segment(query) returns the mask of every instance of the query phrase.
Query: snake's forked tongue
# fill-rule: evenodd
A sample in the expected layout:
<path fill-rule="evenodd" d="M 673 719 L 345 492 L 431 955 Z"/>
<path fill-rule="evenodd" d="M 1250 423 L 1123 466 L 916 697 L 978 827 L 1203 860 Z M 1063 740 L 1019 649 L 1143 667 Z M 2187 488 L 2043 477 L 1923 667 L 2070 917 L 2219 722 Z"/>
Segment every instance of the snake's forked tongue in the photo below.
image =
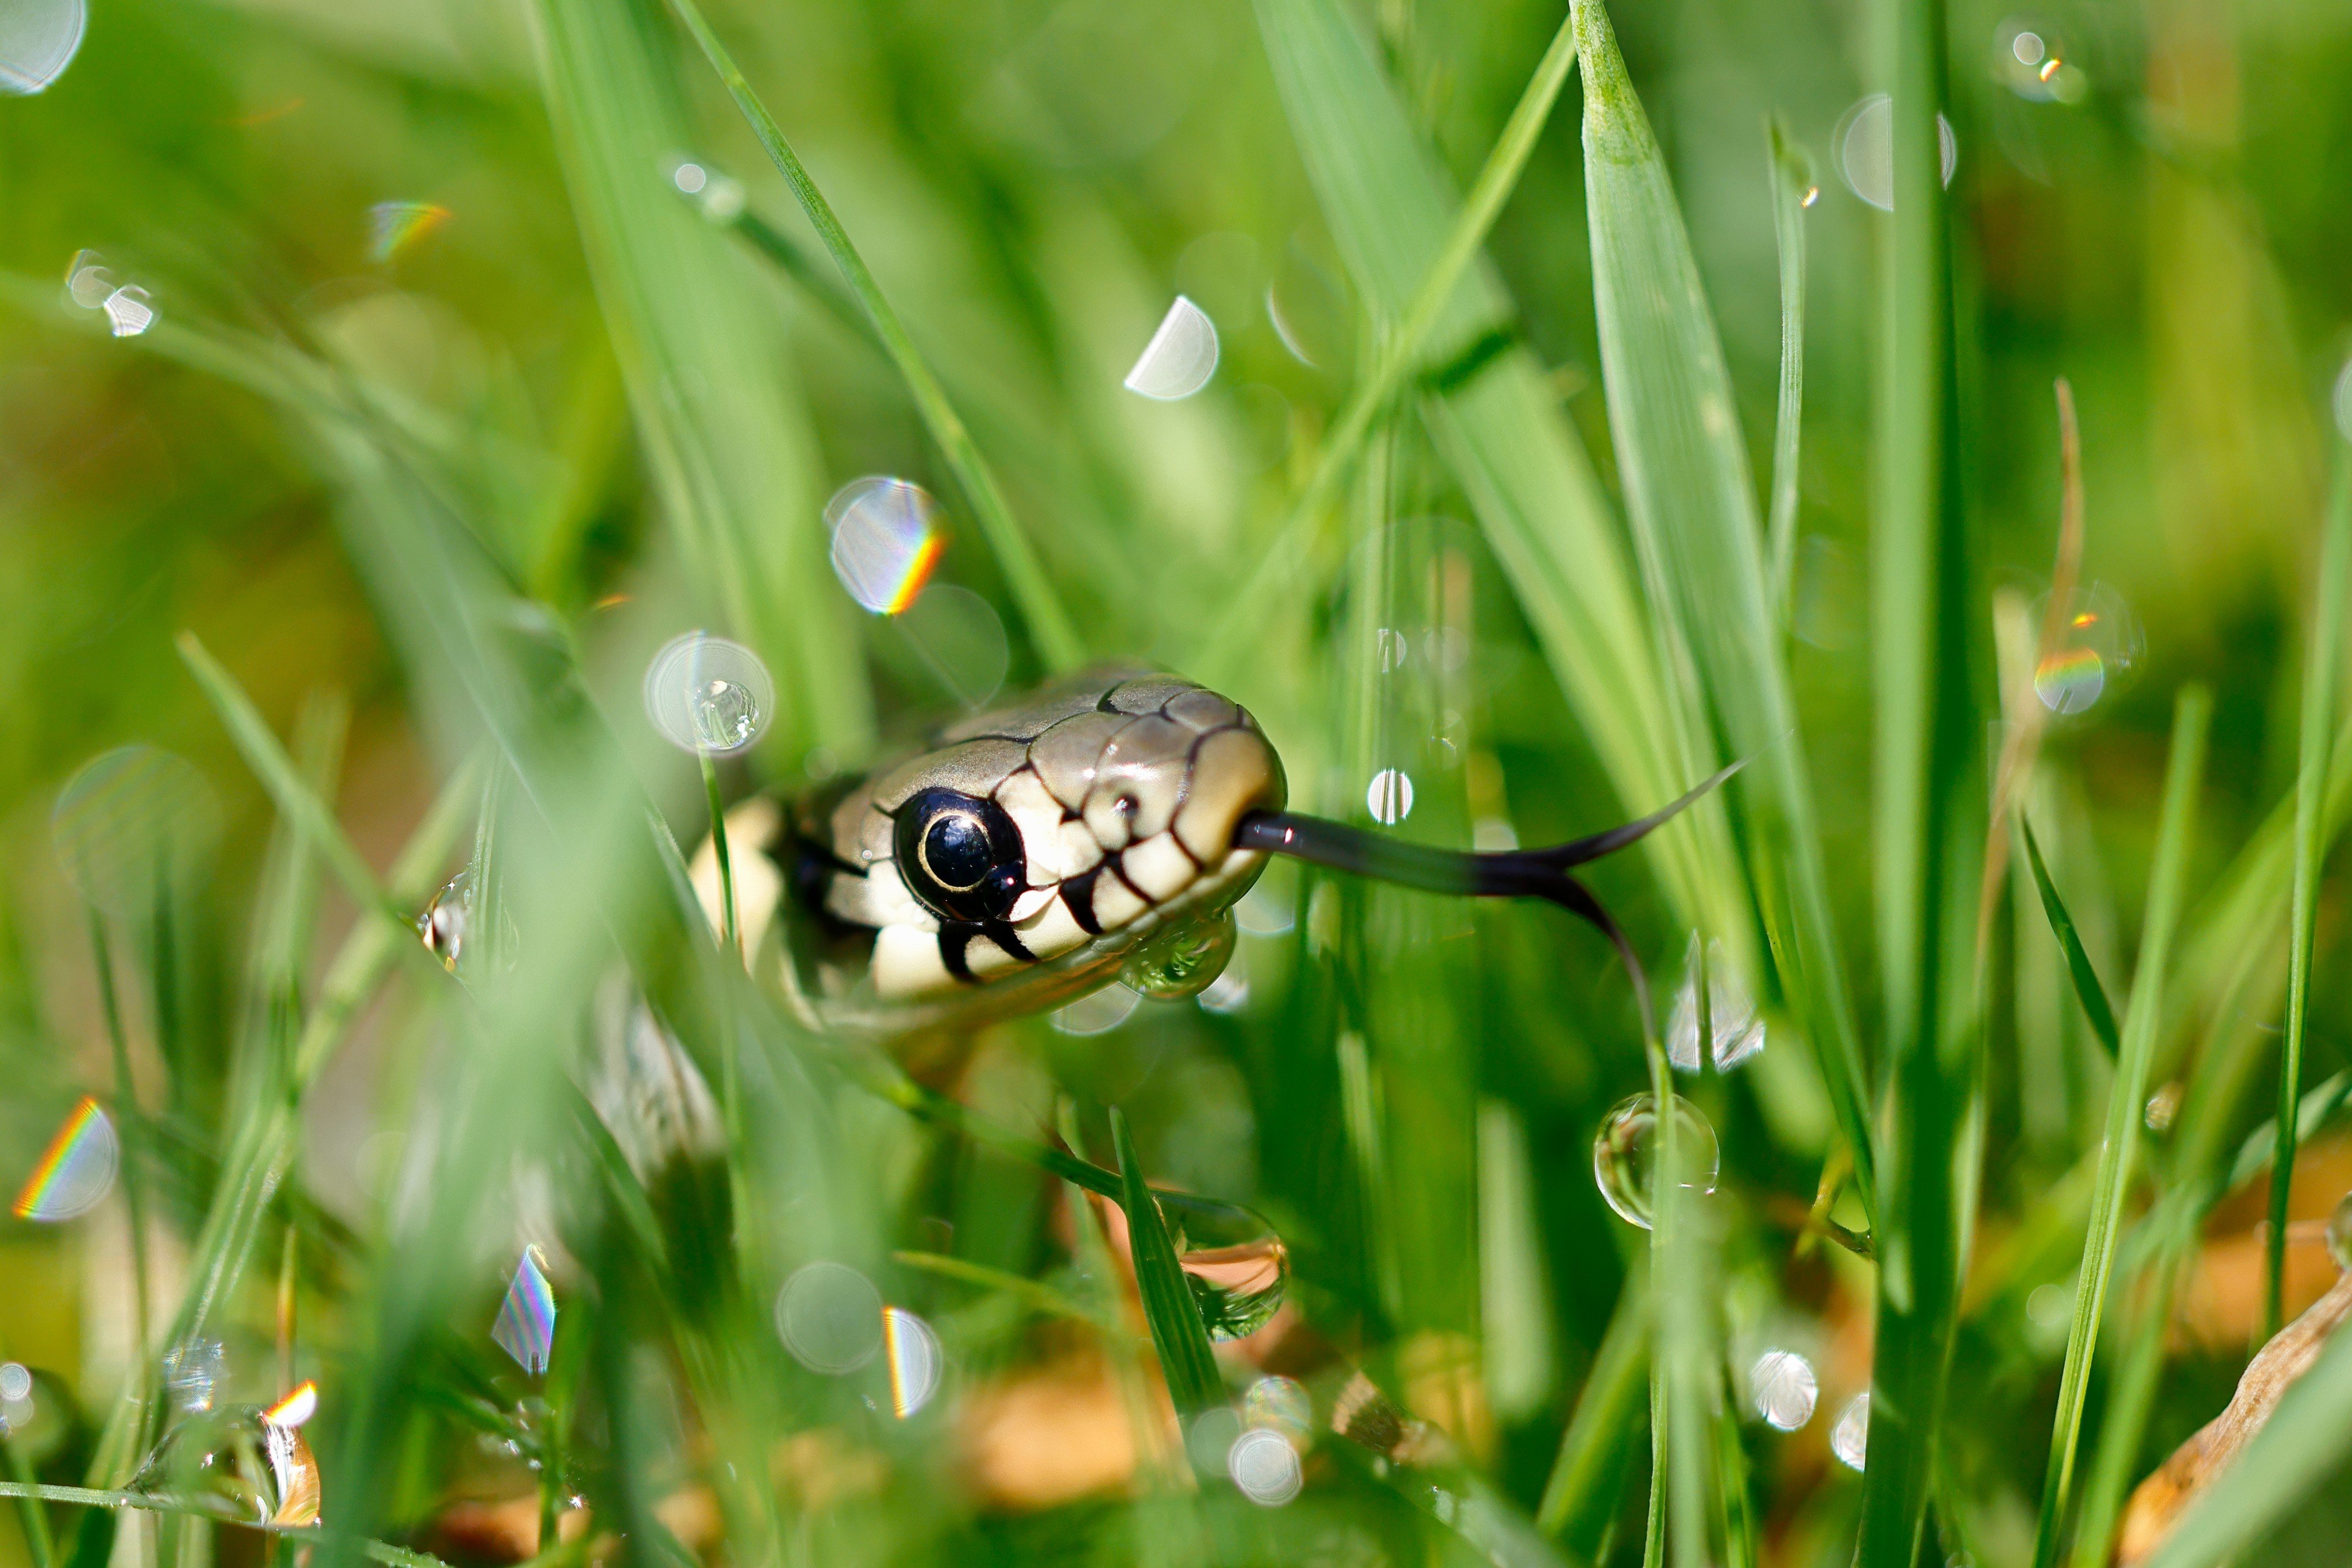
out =
<path fill-rule="evenodd" d="M 1234 847 L 1287 856 L 1345 871 L 1424 890 L 1477 897 L 1532 897 L 1549 900 L 1582 917 L 1610 939 L 1625 964 L 1636 991 L 1646 1031 L 1653 1026 L 1645 973 L 1623 931 L 1587 887 L 1569 871 L 1631 845 L 1674 817 L 1738 772 L 1745 759 L 1717 772 L 1665 807 L 1633 822 L 1559 845 L 1504 852 L 1467 852 L 1405 842 L 1328 820 L 1286 812 L 1253 812 L 1243 817 L 1235 831 Z"/>

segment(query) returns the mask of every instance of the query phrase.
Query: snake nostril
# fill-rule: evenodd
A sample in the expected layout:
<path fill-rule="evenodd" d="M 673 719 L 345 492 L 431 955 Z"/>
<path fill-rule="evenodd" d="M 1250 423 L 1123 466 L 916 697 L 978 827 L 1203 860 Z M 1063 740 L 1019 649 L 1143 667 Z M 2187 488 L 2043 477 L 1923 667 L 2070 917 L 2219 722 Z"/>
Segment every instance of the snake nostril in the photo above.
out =
<path fill-rule="evenodd" d="M 1139 809 L 1139 803 L 1132 795 L 1121 795 L 1115 799 L 1114 807 L 1122 817 L 1133 817 Z"/>

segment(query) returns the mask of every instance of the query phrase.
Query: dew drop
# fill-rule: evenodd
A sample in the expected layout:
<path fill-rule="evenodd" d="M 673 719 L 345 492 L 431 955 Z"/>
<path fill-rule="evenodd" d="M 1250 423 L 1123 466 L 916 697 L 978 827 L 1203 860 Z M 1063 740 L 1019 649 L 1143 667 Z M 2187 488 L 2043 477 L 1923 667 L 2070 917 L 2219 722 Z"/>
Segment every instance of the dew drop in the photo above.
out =
<path fill-rule="evenodd" d="M 829 1375 L 842 1375 L 869 1363 L 883 1345 L 884 1329 L 881 1300 L 873 1285 L 858 1270 L 835 1261 L 816 1261 L 803 1266 L 788 1279 L 779 1293 L 773 1313 L 779 1334 L 789 1352 L 810 1370 Z"/>
<path fill-rule="evenodd" d="M 151 297 L 143 289 L 133 286 L 117 289 L 103 300 L 102 308 L 109 319 L 110 333 L 118 338 L 142 335 L 152 326 L 157 317 Z"/>
<path fill-rule="evenodd" d="M 446 883 L 417 918 L 416 926 L 422 945 L 437 959 L 447 972 L 455 973 L 461 960 L 470 914 L 472 880 L 470 870 L 460 870 Z"/>
<path fill-rule="evenodd" d="M 1865 1468 L 1871 1394 L 1866 1391 L 1856 1395 L 1843 1409 L 1838 1417 L 1831 1434 L 1831 1447 L 1835 1457 L 1849 1468 L 1858 1472 Z"/>
<path fill-rule="evenodd" d="M 1811 1418 L 1818 1402 L 1819 1387 L 1815 1370 L 1805 1357 L 1792 1351 L 1768 1349 L 1750 1366 L 1748 1380 L 1751 1400 L 1759 1417 L 1778 1430 L 1790 1433 L 1803 1427 Z"/>
<path fill-rule="evenodd" d="M 2065 718 L 2079 715 L 2118 689 L 2136 670 L 2146 648 L 2141 630 L 2119 595 L 2101 583 L 2078 591 L 2060 619 L 2057 642 L 2039 654 L 2032 680 L 2036 697 L 2050 712 Z M 2031 610 L 2030 625 L 2042 626 L 2049 602 L 2046 595 Z"/>
<path fill-rule="evenodd" d="M 2160 1134 L 2168 1131 L 2176 1119 L 2182 1100 L 2183 1089 L 2177 1079 L 2161 1086 L 2148 1100 L 2144 1109 L 2144 1121 L 2148 1130 Z"/>
<path fill-rule="evenodd" d="M 111 1120 L 95 1100 L 85 1095 L 68 1113 L 17 1194 L 11 1210 L 18 1217 L 47 1223 L 60 1223 L 82 1216 L 97 1207 L 111 1189 L 120 1163 L 120 1142 Z"/>
<path fill-rule="evenodd" d="M 922 1318 L 895 1305 L 883 1309 L 883 1338 L 889 1372 L 893 1412 L 900 1419 L 909 1418 L 920 1411 L 937 1393 L 944 1373 L 944 1356 L 937 1334 Z"/>
<path fill-rule="evenodd" d="M 1594 1141 L 1593 1156 L 1594 1177 L 1604 1200 L 1623 1219 L 1646 1230 L 1652 1226 L 1651 1199 L 1659 1126 L 1654 1095 L 1644 1092 L 1622 1101 L 1607 1115 Z M 1680 1184 L 1686 1190 L 1710 1194 L 1715 1190 L 1720 1155 L 1714 1130 L 1702 1113 L 1688 1101 L 1677 1097 L 1674 1100 L 1678 1162 L 1685 1174 Z"/>
<path fill-rule="evenodd" d="M 1385 769 L 1375 774 L 1367 790 L 1367 807 L 1373 819 L 1384 825 L 1394 825 L 1409 817 L 1414 805 L 1414 787 L 1412 778 L 1400 769 Z"/>
<path fill-rule="evenodd" d="M 0 1363 L 0 1404 L 20 1404 L 30 1398 L 34 1382 L 29 1369 L 17 1362 Z"/>
<path fill-rule="evenodd" d="M 1120 970 L 1123 984 L 1149 1000 L 1171 1001 L 1192 996 L 1207 989 L 1224 971 L 1238 943 L 1240 931 L 1230 907 L 1177 927 L 1140 945 L 1128 955 Z"/>
<path fill-rule="evenodd" d="M 320 1477 L 315 1460 L 298 1426 L 273 1422 L 261 1406 L 247 1405 L 194 1415 L 173 1427 L 143 1461 L 126 1489 L 179 1510 L 258 1526 L 301 1527 L 317 1523 L 320 1510 Z"/>
<path fill-rule="evenodd" d="M 1251 1427 L 1235 1437 L 1226 1454 L 1226 1471 L 1238 1489 L 1252 1501 L 1265 1507 L 1280 1507 L 1297 1498 L 1303 1486 L 1303 1470 L 1297 1451 L 1285 1433 L 1265 1427 Z"/>
<path fill-rule="evenodd" d="M 1712 1061 L 1717 1071 L 1728 1071 L 1762 1051 L 1766 1038 L 1765 1023 L 1751 994 L 1737 975 L 1719 939 L 1707 943 L 1706 963 Z M 1695 931 L 1689 941 L 1684 976 L 1677 992 L 1666 1030 L 1666 1046 L 1670 1061 L 1679 1070 L 1696 1073 L 1700 1067 L 1697 981 L 1699 968 L 1699 938 Z"/>
<path fill-rule="evenodd" d="M 1857 197 L 1884 211 L 1894 210 L 1893 110 L 1891 97 L 1882 93 L 1868 96 L 1849 109 L 1833 135 L 1839 166 L 1849 188 Z M 1939 114 L 1937 120 L 1942 183 L 1948 187 L 1957 167 L 1957 143 L 1949 121 Z"/>
<path fill-rule="evenodd" d="M 116 287 L 98 251 L 84 248 L 76 252 L 66 271 L 66 294 L 71 304 L 84 310 L 99 310 Z"/>
<path fill-rule="evenodd" d="M 1179 1259 L 1213 1341 L 1246 1338 L 1270 1321 L 1286 1299 L 1290 1268 L 1286 1246 L 1258 1215 L 1241 1206 L 1196 1198 L 1185 1204 L 1163 1200 L 1163 1212 L 1180 1227 Z"/>
<path fill-rule="evenodd" d="M 88 25 L 86 0 L 12 0 L 0 9 L 0 93 L 28 95 L 42 92 L 64 72 L 79 49 Z"/>
<path fill-rule="evenodd" d="M 831 560 L 838 580 L 860 605 L 876 614 L 897 615 L 915 604 L 945 547 L 945 538 L 938 524 L 936 502 L 922 488 L 904 479 L 876 476 L 858 479 L 838 489 L 824 512 L 831 539 Z"/>
<path fill-rule="evenodd" d="M 1219 341 L 1215 327 L 1206 313 L 1181 293 L 1175 298 L 1159 327 L 1123 382 L 1127 389 L 1157 401 L 1176 401 L 1193 395 L 1208 384 L 1219 361 Z"/>
<path fill-rule="evenodd" d="M 2329 1255 L 2340 1271 L 2352 1272 L 2352 1192 L 2347 1192 L 2332 1211 L 2326 1227 L 2326 1242 Z"/>
<path fill-rule="evenodd" d="M 759 738 L 774 709 L 774 686 L 762 662 L 744 646 L 698 631 L 687 632 L 663 647 L 649 664 L 643 692 L 648 719 L 664 737 L 685 751 L 717 755 L 742 751 Z"/>

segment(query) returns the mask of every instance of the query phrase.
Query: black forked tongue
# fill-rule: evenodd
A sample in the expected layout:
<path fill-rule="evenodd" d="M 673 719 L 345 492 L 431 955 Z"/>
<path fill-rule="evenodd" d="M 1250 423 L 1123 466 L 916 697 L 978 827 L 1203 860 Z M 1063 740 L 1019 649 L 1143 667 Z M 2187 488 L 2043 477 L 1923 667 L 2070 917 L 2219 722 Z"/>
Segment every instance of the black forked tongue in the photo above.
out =
<path fill-rule="evenodd" d="M 1630 973 L 1646 1030 L 1653 1026 L 1647 979 L 1627 937 L 1592 893 L 1569 871 L 1631 845 L 1679 814 L 1739 770 L 1746 759 L 1725 767 L 1661 810 L 1631 823 L 1563 844 L 1513 851 L 1475 853 L 1405 842 L 1328 820 L 1285 812 L 1253 812 L 1243 817 L 1235 832 L 1234 847 L 1276 854 L 1419 889 L 1477 897 L 1531 897 L 1551 901 L 1590 921 L 1612 942 Z"/>

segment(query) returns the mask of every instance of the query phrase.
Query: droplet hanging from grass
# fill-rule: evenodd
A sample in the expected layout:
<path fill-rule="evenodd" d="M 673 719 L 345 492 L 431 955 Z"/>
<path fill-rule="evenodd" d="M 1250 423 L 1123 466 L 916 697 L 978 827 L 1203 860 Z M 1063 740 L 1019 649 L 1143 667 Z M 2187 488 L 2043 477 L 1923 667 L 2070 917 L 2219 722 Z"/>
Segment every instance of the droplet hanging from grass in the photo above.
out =
<path fill-rule="evenodd" d="M 1219 340 L 1213 322 L 1196 304 L 1181 293 L 1174 299 L 1161 322 L 1122 384 L 1127 389 L 1157 401 L 1177 401 L 1192 395 L 1209 384 L 1219 359 Z"/>
<path fill-rule="evenodd" d="M 1596 1183 L 1605 1201 L 1623 1220 L 1647 1230 L 1653 1226 L 1651 1197 L 1658 1150 L 1659 1121 L 1654 1095 L 1646 1092 L 1623 1100 L 1608 1114 L 1594 1140 L 1593 1167 Z M 1714 1129 L 1693 1104 L 1676 1096 L 1674 1102 L 1678 1158 L 1685 1174 L 1680 1184 L 1685 1190 L 1713 1194 L 1719 1167 L 1719 1151 Z"/>
<path fill-rule="evenodd" d="M 535 1246 L 525 1246 L 492 1330 L 492 1340 L 530 1375 L 543 1375 L 549 1363 L 558 1310 L 547 1275 L 544 1257 Z"/>
<path fill-rule="evenodd" d="M 682 750 L 712 757 L 740 752 L 756 742 L 774 712 L 774 686 L 765 666 L 748 647 L 698 630 L 682 635 L 663 647 L 649 665 L 644 689 L 646 710 L 657 731 Z"/>
<path fill-rule="evenodd" d="M 417 919 L 416 926 L 422 944 L 439 960 L 446 970 L 455 973 L 461 960 L 470 915 L 471 880 L 470 870 L 460 870 L 446 884 Z"/>
<path fill-rule="evenodd" d="M 1180 926 L 1139 946 L 1126 958 L 1121 970 L 1122 984 L 1146 998 L 1161 1001 L 1179 1000 L 1202 993 L 1223 974 L 1239 942 L 1238 927 L 1230 909 Z"/>
<path fill-rule="evenodd" d="M 260 1405 L 245 1405 L 194 1416 L 173 1427 L 143 1461 L 126 1489 L 176 1510 L 246 1524 L 284 1528 L 315 1525 L 320 1515 L 320 1479 L 315 1460 L 298 1426 L 276 1423 Z"/>
<path fill-rule="evenodd" d="M 1173 1227 L 1181 1265 L 1212 1340 L 1220 1341 L 1244 1339 L 1269 1323 L 1286 1298 L 1290 1268 L 1286 1245 L 1261 1216 L 1244 1206 L 1199 1198 L 1162 1198 L 1161 1210 Z"/>
<path fill-rule="evenodd" d="M 59 1223 L 79 1217 L 96 1208 L 111 1189 L 120 1164 L 120 1142 L 112 1121 L 95 1100 L 85 1095 L 67 1116 L 17 1194 L 11 1211 L 18 1217 L 47 1223 Z"/>
<path fill-rule="evenodd" d="M 12 0 L 0 9 L 0 92 L 27 96 L 43 91 L 63 73 L 78 51 L 88 25 L 86 0 Z"/>
<path fill-rule="evenodd" d="M 873 614 L 898 615 L 914 604 L 946 546 L 934 500 L 920 487 L 902 479 L 875 476 L 856 479 L 837 491 L 826 506 L 824 515 L 831 539 L 831 560 L 838 579 L 857 603 Z"/>

